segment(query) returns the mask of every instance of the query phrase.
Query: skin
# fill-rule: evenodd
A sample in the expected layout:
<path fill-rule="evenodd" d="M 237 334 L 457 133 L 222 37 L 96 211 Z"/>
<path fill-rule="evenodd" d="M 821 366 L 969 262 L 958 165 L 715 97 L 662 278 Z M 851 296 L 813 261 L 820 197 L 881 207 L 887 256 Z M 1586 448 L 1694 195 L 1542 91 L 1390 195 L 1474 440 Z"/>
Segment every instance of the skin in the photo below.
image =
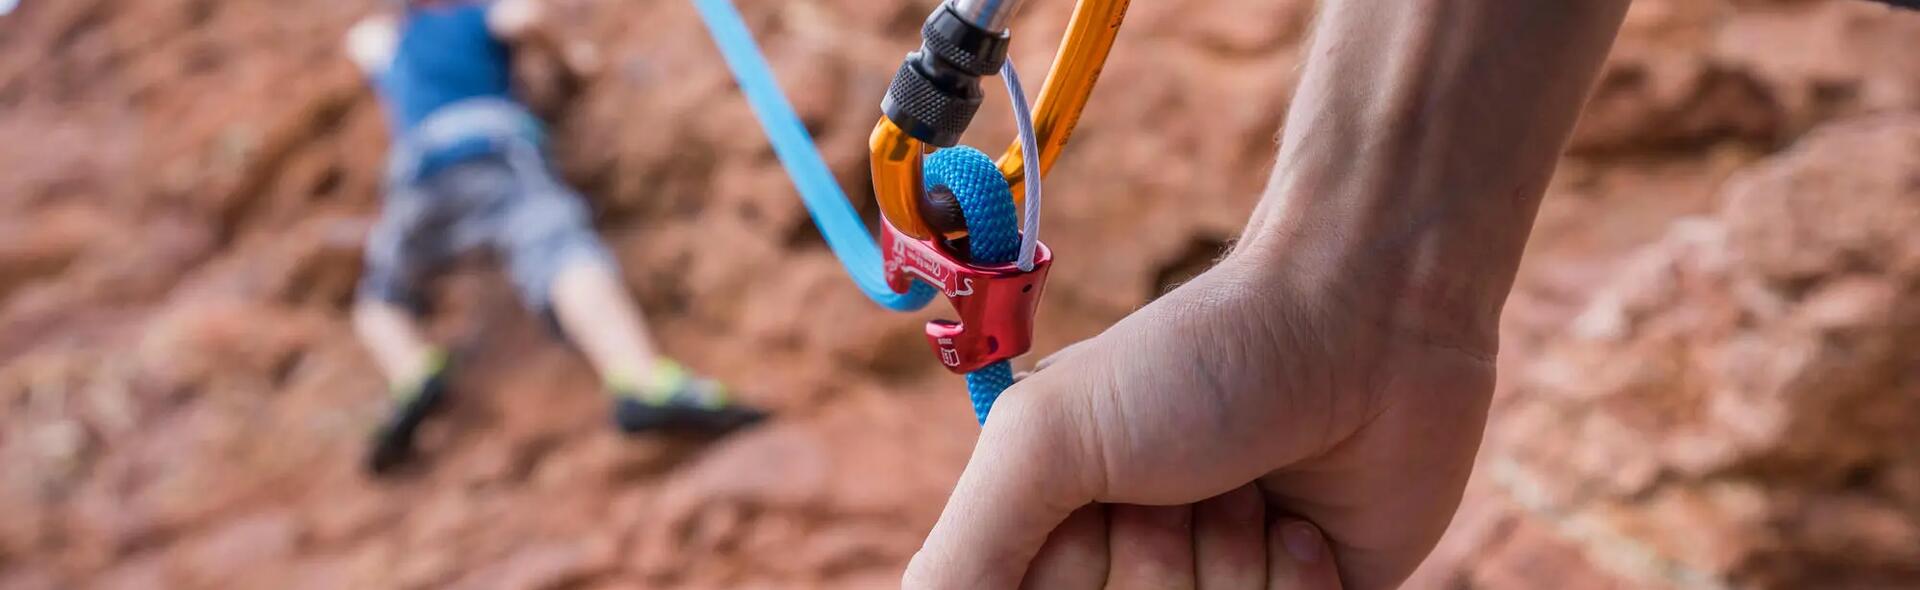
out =
<path fill-rule="evenodd" d="M 942 516 L 905 573 L 908 588 L 1187 588 L 1247 588 L 1253 542 L 1244 498 L 1257 498 L 1264 519 L 1278 519 L 1265 536 L 1267 587 L 1391 588 L 1403 581 L 1431 550 L 1453 516 L 1479 444 L 1494 379 L 1498 321 L 1545 186 L 1626 11 L 1628 0 L 1428 0 L 1417 2 L 1324 1 L 1317 19 L 1301 82 L 1285 124 L 1276 171 L 1237 248 L 1216 267 L 1094 337 L 1059 353 L 1001 398 Z M 1322 531 L 1339 579 L 1302 581 L 1274 553 L 1290 523 Z"/>
<path fill-rule="evenodd" d="M 555 315 L 572 342 L 576 343 L 600 375 L 610 382 L 643 383 L 648 370 L 655 365 L 656 355 L 643 318 L 614 268 L 592 261 L 582 260 L 567 264 L 556 275 L 551 290 Z M 422 378 L 435 361 L 437 348 L 425 337 L 414 315 L 403 307 L 374 298 L 361 298 L 354 307 L 354 326 L 390 383 L 405 387 Z M 587 76 L 597 64 L 590 47 L 580 44 L 565 48 L 551 27 L 543 4 L 537 0 L 498 0 L 488 12 L 488 26 L 494 35 L 513 44 L 516 50 L 558 55 L 572 77 Z M 366 72 L 377 75 L 385 70 L 397 45 L 397 24 L 390 14 L 367 18 L 349 30 L 346 41 L 348 55 Z"/>
<path fill-rule="evenodd" d="M 1270 514 L 1257 487 L 1248 485 L 1188 507 L 1093 504 L 1077 510 L 1052 532 L 1020 587 L 1038 590 L 1096 588 L 1255 590 L 1338 590 L 1341 586 L 1337 566 L 1318 528 L 1303 520 Z"/>

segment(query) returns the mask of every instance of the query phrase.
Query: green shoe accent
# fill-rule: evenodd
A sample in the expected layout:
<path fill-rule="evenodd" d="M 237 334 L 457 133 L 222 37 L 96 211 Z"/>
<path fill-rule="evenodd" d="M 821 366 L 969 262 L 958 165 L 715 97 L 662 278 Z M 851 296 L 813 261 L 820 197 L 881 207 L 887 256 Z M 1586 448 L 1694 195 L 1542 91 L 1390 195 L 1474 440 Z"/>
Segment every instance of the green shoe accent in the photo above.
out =
<path fill-rule="evenodd" d="M 671 401 L 674 395 L 686 387 L 692 378 L 689 372 L 677 362 L 661 357 L 648 372 L 645 383 L 640 389 L 644 399 L 650 403 L 661 404 Z"/>
<path fill-rule="evenodd" d="M 365 460 L 365 469 L 372 475 L 379 476 L 391 473 L 413 457 L 415 433 L 421 425 L 445 403 L 450 370 L 446 358 L 437 358 L 427 375 L 414 385 L 394 388 L 395 400 L 390 414 L 375 430 Z"/>
<path fill-rule="evenodd" d="M 662 357 L 655 361 L 654 366 L 648 371 L 644 382 L 629 375 L 617 375 L 607 379 L 607 390 L 617 397 L 633 397 L 645 403 L 655 405 L 679 404 L 710 408 L 724 407 L 729 403 L 726 388 L 718 382 L 700 378 L 675 361 Z"/>
<path fill-rule="evenodd" d="M 448 355 L 445 350 L 436 347 L 429 350 L 427 362 L 422 373 L 407 379 L 390 383 L 390 395 L 395 403 L 404 404 L 409 402 L 420 394 L 428 381 L 443 374 L 446 370 L 448 365 Z"/>

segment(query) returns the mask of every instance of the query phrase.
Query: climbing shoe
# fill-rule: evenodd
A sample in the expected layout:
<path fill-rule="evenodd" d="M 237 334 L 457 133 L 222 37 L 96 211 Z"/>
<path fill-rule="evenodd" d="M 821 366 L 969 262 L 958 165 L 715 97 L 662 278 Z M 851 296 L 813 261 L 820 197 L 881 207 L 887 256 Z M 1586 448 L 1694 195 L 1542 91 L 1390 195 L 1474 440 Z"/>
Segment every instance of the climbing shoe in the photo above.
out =
<path fill-rule="evenodd" d="M 448 385 L 448 371 L 443 355 L 436 355 L 428 373 L 410 384 L 394 387 L 394 411 L 375 432 L 364 466 L 370 474 L 377 476 L 391 473 L 410 459 L 414 451 L 414 438 L 421 423 L 442 405 Z"/>
<path fill-rule="evenodd" d="M 616 426 L 629 435 L 656 432 L 679 435 L 717 436 L 750 426 L 764 420 L 768 414 L 761 410 L 729 403 L 724 386 L 715 381 L 693 376 L 675 362 L 663 360 L 656 364 L 644 386 L 613 384 L 608 387 L 614 398 L 613 415 Z"/>

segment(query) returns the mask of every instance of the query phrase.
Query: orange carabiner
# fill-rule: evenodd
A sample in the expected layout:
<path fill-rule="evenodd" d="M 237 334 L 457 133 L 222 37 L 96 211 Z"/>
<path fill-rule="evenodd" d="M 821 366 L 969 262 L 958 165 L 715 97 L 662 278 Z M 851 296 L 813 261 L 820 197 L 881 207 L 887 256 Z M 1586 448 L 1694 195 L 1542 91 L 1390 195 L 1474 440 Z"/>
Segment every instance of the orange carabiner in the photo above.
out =
<path fill-rule="evenodd" d="M 1068 141 L 1095 87 L 1123 20 L 1130 0 L 1080 0 L 1076 6 L 1063 39 L 1035 106 L 1033 115 L 1041 177 L 1050 172 Z M 876 200 L 885 218 L 902 233 L 917 239 L 928 239 L 934 232 L 919 212 L 922 196 L 922 160 L 930 145 L 899 126 L 889 116 L 882 116 L 870 137 L 870 165 Z M 1017 207 L 1024 207 L 1024 168 L 1029 160 L 1016 141 L 996 162 L 1011 186 Z M 954 238 L 966 235 L 963 229 L 945 232 L 945 237 Z"/>

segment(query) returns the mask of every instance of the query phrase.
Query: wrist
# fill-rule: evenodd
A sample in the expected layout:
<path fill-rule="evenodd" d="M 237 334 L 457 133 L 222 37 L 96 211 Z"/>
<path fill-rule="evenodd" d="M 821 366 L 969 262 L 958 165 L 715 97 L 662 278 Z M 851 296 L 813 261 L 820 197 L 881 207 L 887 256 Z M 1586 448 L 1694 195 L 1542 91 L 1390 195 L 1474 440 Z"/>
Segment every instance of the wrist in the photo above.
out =
<path fill-rule="evenodd" d="M 1402 336 L 1488 358 L 1496 352 L 1499 315 L 1510 290 L 1532 217 L 1531 208 L 1492 221 L 1471 219 L 1447 204 L 1457 199 L 1427 201 L 1418 196 L 1372 196 L 1328 187 L 1312 193 L 1298 192 L 1288 196 L 1269 194 L 1267 202 L 1280 205 L 1263 207 L 1226 261 L 1276 288 L 1275 306 L 1297 306 L 1308 300 L 1326 311 L 1365 321 Z M 1426 201 L 1416 215 L 1407 214 L 1407 203 Z"/>

